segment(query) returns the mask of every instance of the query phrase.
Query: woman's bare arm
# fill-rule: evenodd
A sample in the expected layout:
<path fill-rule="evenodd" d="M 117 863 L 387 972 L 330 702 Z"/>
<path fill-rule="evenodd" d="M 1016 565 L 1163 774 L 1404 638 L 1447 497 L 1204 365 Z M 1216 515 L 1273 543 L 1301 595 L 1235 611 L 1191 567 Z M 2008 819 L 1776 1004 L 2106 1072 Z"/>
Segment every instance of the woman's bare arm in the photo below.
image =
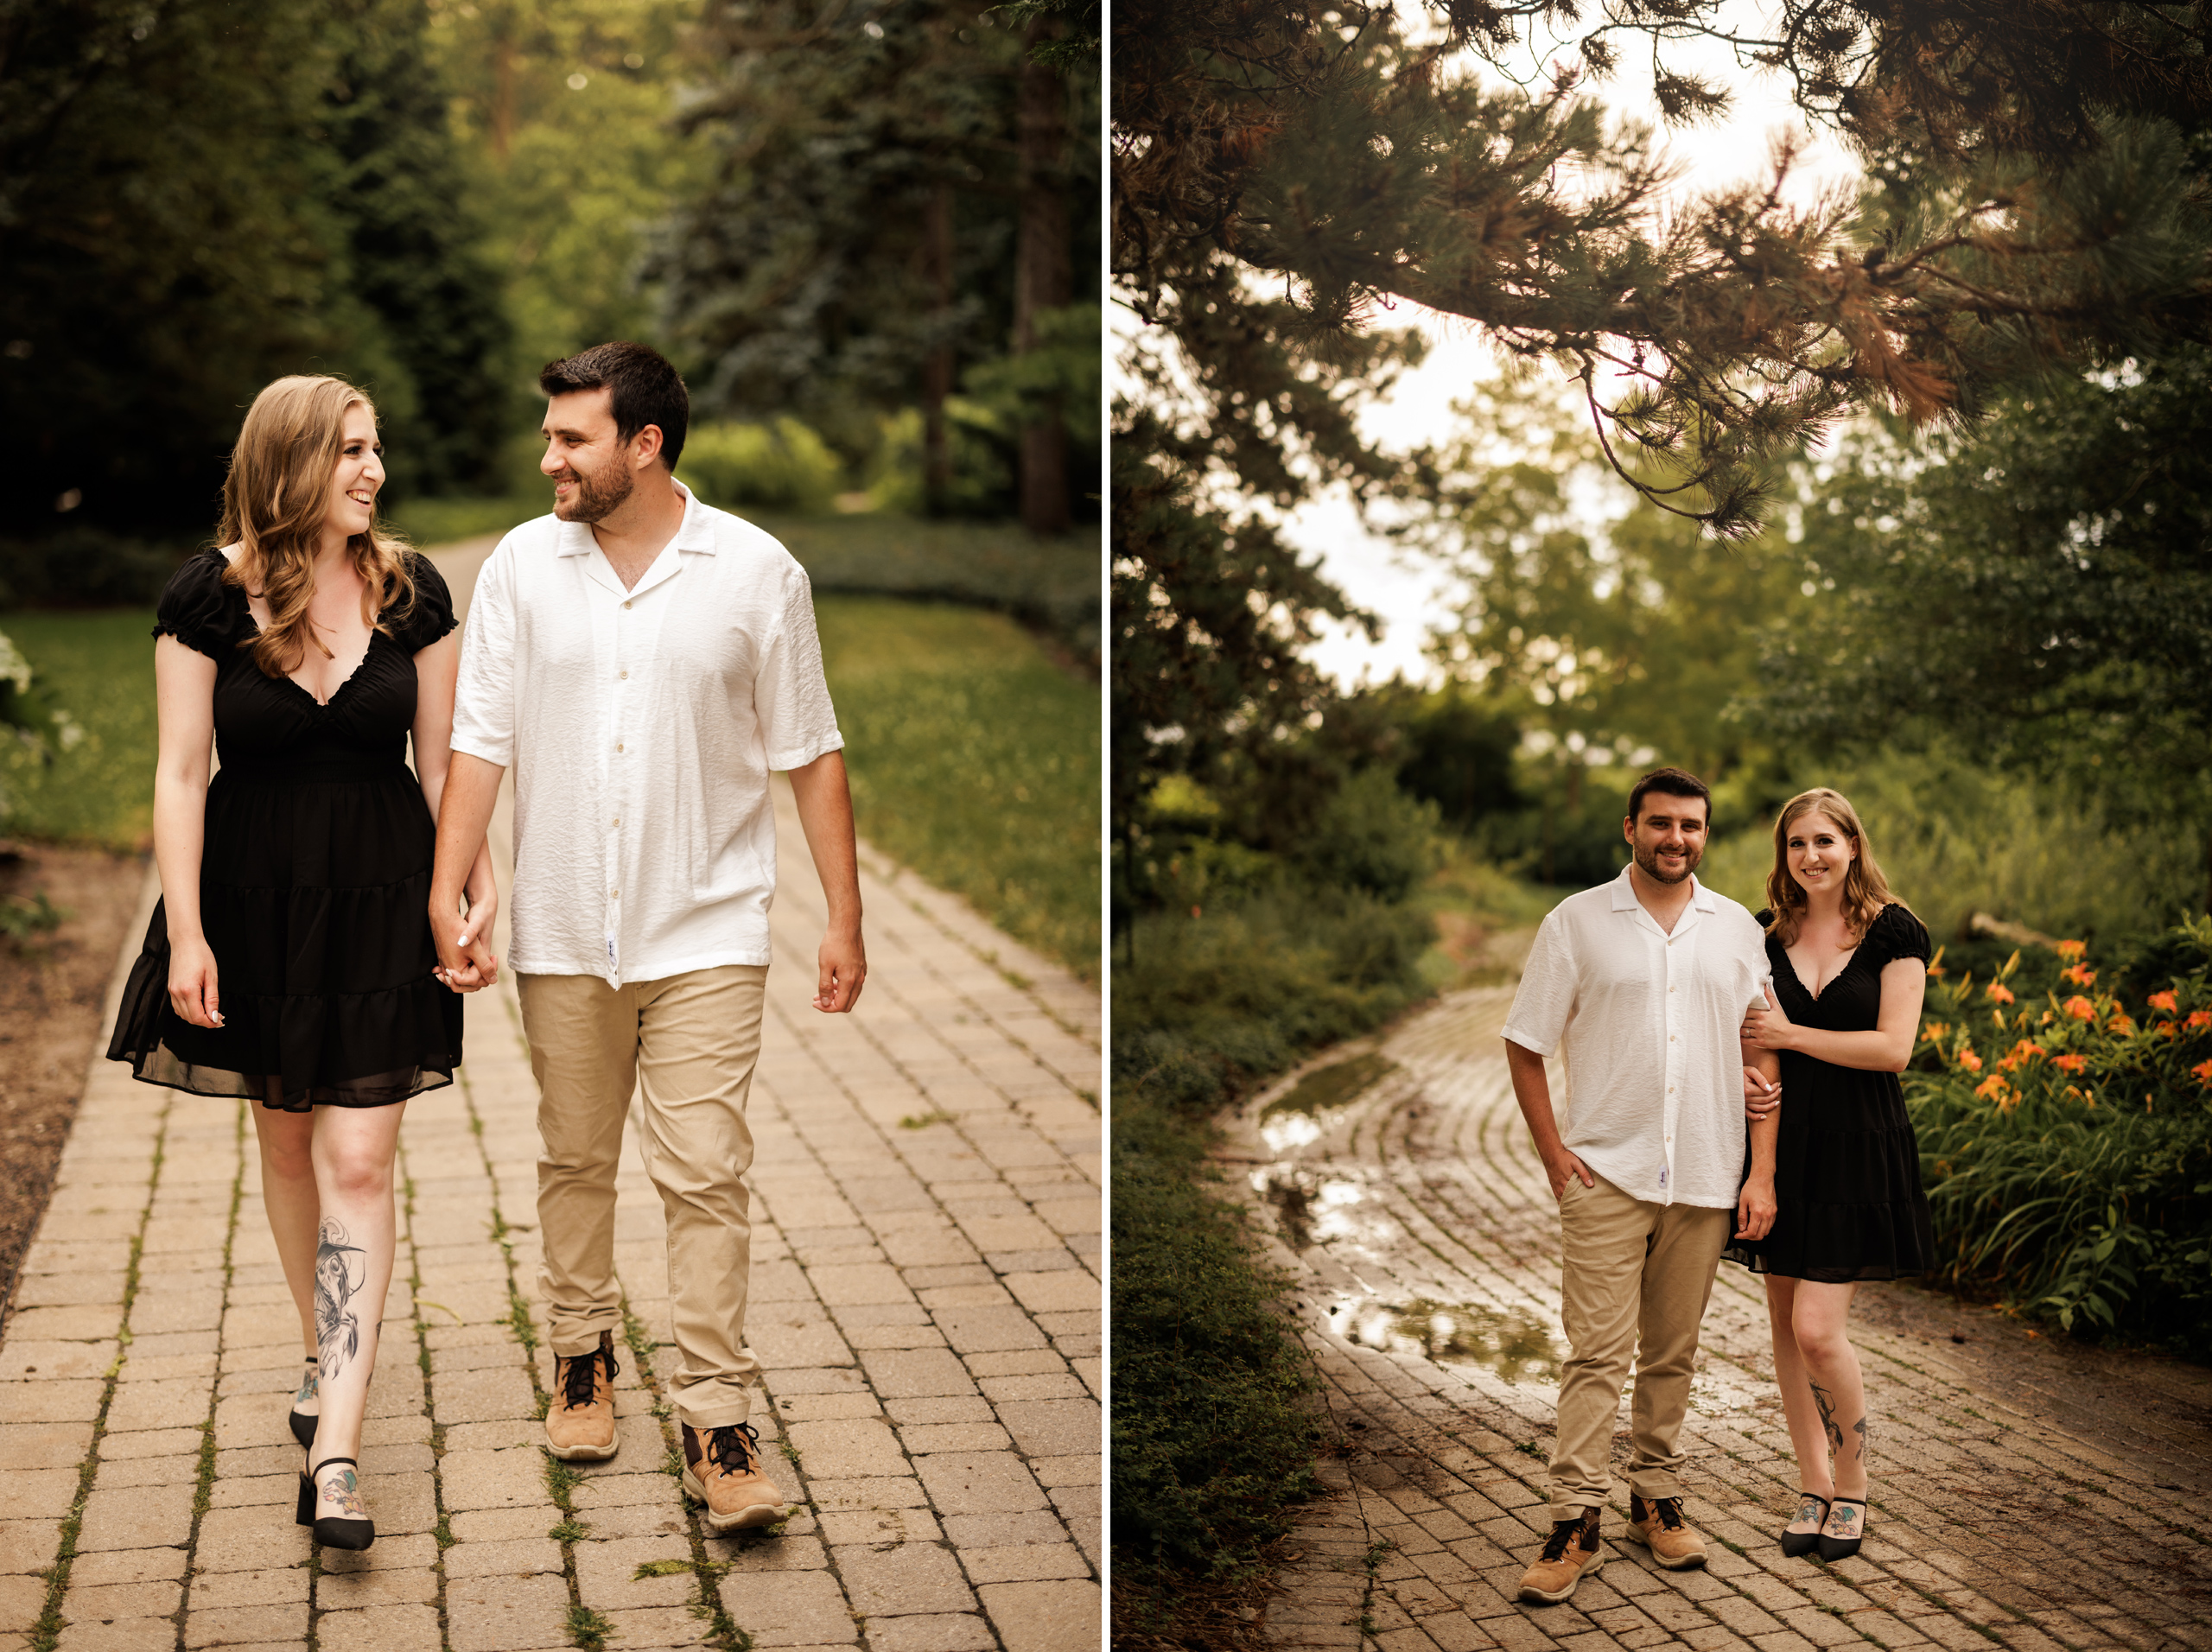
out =
<path fill-rule="evenodd" d="M 1902 1072 L 1909 1064 L 1916 1039 L 1926 986 L 1926 967 L 1920 960 L 1907 957 L 1891 960 L 1881 971 L 1881 995 L 1877 1026 L 1872 1030 L 1847 1032 L 1826 1031 L 1791 1023 L 1774 1002 L 1748 1013 L 1743 1032 L 1745 1045 L 1777 1051 L 1792 1049 L 1836 1066 L 1868 1071 Z"/>
<path fill-rule="evenodd" d="M 434 822 L 438 817 L 451 765 L 453 716 L 460 657 L 459 634 L 452 632 L 415 654 L 417 679 L 416 717 L 412 733 L 416 770 Z M 489 928 L 497 909 L 497 889 L 487 840 L 480 846 L 463 888 L 472 920 L 468 931 L 489 957 Z M 494 961 L 485 982 L 497 977 Z"/>
<path fill-rule="evenodd" d="M 203 932 L 200 885 L 205 829 L 206 796 L 212 768 L 215 661 L 165 633 L 156 640 L 156 678 L 159 739 L 153 811 L 155 848 L 171 955 L 170 996 L 179 1013 L 194 1026 L 220 1026 L 217 970 Z"/>

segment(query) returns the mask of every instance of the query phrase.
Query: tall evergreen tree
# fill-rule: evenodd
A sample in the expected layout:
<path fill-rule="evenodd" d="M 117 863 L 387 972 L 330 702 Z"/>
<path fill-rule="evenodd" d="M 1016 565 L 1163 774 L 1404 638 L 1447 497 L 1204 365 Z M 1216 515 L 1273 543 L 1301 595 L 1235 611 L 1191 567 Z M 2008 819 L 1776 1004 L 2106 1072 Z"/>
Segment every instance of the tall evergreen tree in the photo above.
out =
<path fill-rule="evenodd" d="M 206 528 L 239 417 L 259 385 L 280 373 L 322 368 L 356 373 L 387 403 L 397 492 L 421 475 L 449 482 L 474 464 L 485 386 L 496 369 L 497 328 L 450 207 L 453 160 L 442 108 L 417 60 L 421 0 L 355 0 L 339 12 L 309 0 L 0 0 L 0 441 L 16 458 L 0 490 L 0 531 L 36 535 L 69 518 L 137 531 L 182 534 Z"/>
<path fill-rule="evenodd" d="M 1084 71 L 1068 73 L 1028 54 L 1059 27 L 1046 15 L 1021 29 L 968 0 L 843 0 L 826 7 L 795 0 L 743 0 L 715 11 L 705 31 L 718 78 L 683 116 L 687 126 L 709 133 L 721 157 L 715 187 L 675 221 L 657 272 L 668 280 L 672 316 L 709 360 L 704 398 L 735 412 L 801 411 L 853 451 L 871 441 L 857 415 L 918 405 L 925 411 L 925 477 L 932 504 L 941 508 L 949 489 L 950 442 L 944 407 L 969 363 L 1040 350 L 1052 313 L 1070 303 L 1071 270 L 1090 250 L 1077 227 L 1087 217 Z M 1053 410 L 1049 386 L 1032 397 L 1019 444 L 1024 519 L 1048 531 L 1066 521 L 1065 410 Z"/>

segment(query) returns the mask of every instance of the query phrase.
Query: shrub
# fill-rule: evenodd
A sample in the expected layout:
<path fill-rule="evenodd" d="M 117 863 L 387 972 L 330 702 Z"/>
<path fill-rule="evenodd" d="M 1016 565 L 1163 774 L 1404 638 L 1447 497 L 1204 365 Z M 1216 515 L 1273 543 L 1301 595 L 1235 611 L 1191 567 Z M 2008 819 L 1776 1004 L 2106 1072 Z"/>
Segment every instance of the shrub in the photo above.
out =
<path fill-rule="evenodd" d="M 842 467 L 820 435 L 798 420 L 787 416 L 776 420 L 772 427 L 750 423 L 709 423 L 691 427 L 677 465 L 683 480 L 709 503 L 725 509 L 752 507 L 810 512 L 826 511 L 840 488 Z"/>
<path fill-rule="evenodd" d="M 124 537 L 89 524 L 65 529 L 47 538 L 0 541 L 0 608 L 105 607 L 151 605 L 188 553 L 181 544 L 151 543 Z"/>
<path fill-rule="evenodd" d="M 2037 1000 L 2012 989 L 2017 958 L 1985 980 L 1936 967 L 1906 1096 L 1919 1142 L 1944 1270 L 1953 1280 L 1995 1286 L 2016 1308 L 2053 1318 L 2066 1330 L 2115 1329 L 2201 1355 L 2212 1350 L 2212 918 L 2189 921 L 2142 952 L 2171 966 L 2164 979 L 2134 1007 L 2098 985 L 2108 972 L 2092 968 L 2080 943 L 2065 944 L 2072 960 L 2058 986 Z"/>

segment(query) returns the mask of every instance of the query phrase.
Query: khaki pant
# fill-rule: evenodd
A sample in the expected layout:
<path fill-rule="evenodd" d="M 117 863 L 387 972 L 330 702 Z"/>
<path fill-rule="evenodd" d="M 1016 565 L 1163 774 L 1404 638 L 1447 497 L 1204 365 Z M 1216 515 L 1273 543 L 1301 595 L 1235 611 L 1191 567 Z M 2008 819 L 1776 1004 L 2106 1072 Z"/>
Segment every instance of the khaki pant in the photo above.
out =
<path fill-rule="evenodd" d="M 678 1418 L 698 1429 L 745 1422 L 760 1370 L 743 1336 L 751 1262 L 747 1174 L 754 1149 L 744 1112 L 760 1044 L 767 966 L 722 966 L 617 988 L 588 975 L 519 975 L 518 988 L 531 1064 L 541 1090 L 538 1211 L 550 1349 L 565 1357 L 594 1350 L 602 1330 L 623 1337 L 622 1296 L 613 1267 L 617 1168 L 632 1092 L 642 1094 L 641 1156 L 664 1204 L 678 1369 L 669 1387 Z"/>
<path fill-rule="evenodd" d="M 1578 1518 L 1585 1507 L 1605 1505 L 1612 1492 L 1609 1458 L 1621 1393 L 1636 1356 L 1630 1484 L 1644 1499 L 1681 1496 L 1678 1473 L 1685 1458 L 1675 1446 L 1688 1407 L 1693 1364 L 1719 1259 L 1733 1224 L 1733 1210 L 1637 1201 L 1600 1176 L 1592 1188 L 1572 1177 L 1560 1203 L 1563 1262 L 1564 1330 L 1572 1351 L 1563 1366 L 1549 1487 L 1550 1515 L 1554 1521 Z"/>

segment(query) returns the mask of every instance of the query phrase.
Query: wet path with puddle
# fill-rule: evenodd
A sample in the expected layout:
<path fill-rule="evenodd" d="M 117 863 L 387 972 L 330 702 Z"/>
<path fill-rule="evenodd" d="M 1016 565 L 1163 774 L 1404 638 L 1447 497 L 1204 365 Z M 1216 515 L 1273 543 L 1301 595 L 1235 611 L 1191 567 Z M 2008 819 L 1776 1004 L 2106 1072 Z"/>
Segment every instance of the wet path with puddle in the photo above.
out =
<path fill-rule="evenodd" d="M 1769 1352 L 1764 1293 L 1745 1270 L 1723 1263 L 1706 1320 L 1687 1430 L 1688 1514 L 1712 1552 L 1706 1571 L 1670 1574 L 1624 1541 L 1625 1482 L 1604 1518 L 1611 1561 L 1565 1605 L 1529 1608 L 1513 1595 L 1548 1525 L 1544 1496 L 1562 1344 L 1556 1210 L 1512 1096 L 1500 1039 L 1511 986 L 1452 994 L 1378 1037 L 1338 1046 L 1258 1096 L 1229 1121 L 1222 1157 L 1252 1202 L 1285 1271 L 1338 1444 L 1321 1465 L 1332 1494 L 1304 1509 L 1265 1627 L 1278 1646 L 1424 1650 L 1672 1646 L 1789 1652 L 1812 1646 L 2212 1647 L 2212 1372 L 2177 1362 L 2054 1343 L 1991 1311 L 1904 1286 L 1863 1287 L 1852 1317 L 1873 1417 L 1873 1503 L 1864 1553 L 1832 1566 L 1781 1556 L 1773 1538 L 1794 1506 L 1796 1480 Z M 1626 1462 L 1625 1414 L 1614 1465 Z"/>

